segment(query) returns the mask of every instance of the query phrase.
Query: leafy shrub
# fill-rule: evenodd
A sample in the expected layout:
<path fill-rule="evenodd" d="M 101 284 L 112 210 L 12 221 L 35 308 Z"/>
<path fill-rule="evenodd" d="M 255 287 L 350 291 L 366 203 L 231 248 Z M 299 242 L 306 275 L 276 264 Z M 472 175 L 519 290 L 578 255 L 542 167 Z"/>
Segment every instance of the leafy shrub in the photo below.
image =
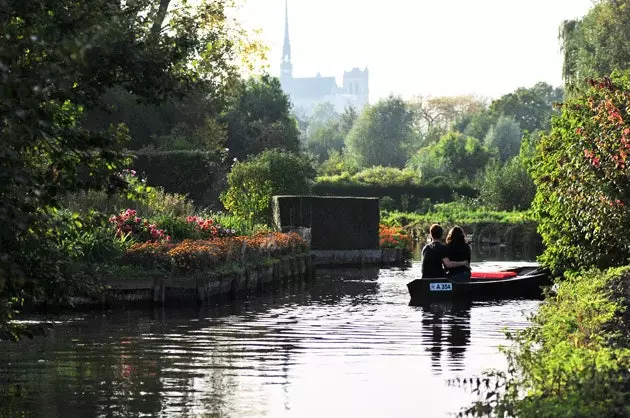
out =
<path fill-rule="evenodd" d="M 413 170 L 407 169 L 400 169 L 392 167 L 375 166 L 361 171 L 352 176 L 352 180 L 356 182 L 377 185 L 401 185 L 418 184 L 420 179 L 418 175 Z"/>
<path fill-rule="evenodd" d="M 229 189 L 221 196 L 222 202 L 229 211 L 245 220 L 250 227 L 256 223 L 271 224 L 271 199 L 273 195 L 290 194 L 309 194 L 315 173 L 310 163 L 306 158 L 291 153 L 274 150 L 268 150 L 253 158 L 244 162 L 239 162 L 234 165 L 228 176 Z"/>
<path fill-rule="evenodd" d="M 491 164 L 487 166 L 481 179 L 480 194 L 480 200 L 488 207 L 494 210 L 525 210 L 530 207 L 536 191 L 536 187 L 520 157 L 516 157 L 503 165 L 497 162 Z"/>
<path fill-rule="evenodd" d="M 537 149 L 537 158 L 532 161 L 532 175 L 538 187 L 533 207 L 546 248 L 541 260 L 555 270 L 572 269 L 594 266 L 602 268 L 624 265 L 630 258 L 630 242 L 624 233 L 630 225 L 630 172 L 627 165 L 630 154 L 630 80 L 627 74 L 613 74 L 612 79 L 591 81 L 587 91 L 562 105 L 560 116 L 553 118 L 551 133 L 542 137 Z"/>
<path fill-rule="evenodd" d="M 381 198 L 380 197 L 379 206 L 382 211 L 391 211 L 396 209 L 396 203 L 394 199 L 389 196 L 385 196 Z"/>
<path fill-rule="evenodd" d="M 328 153 L 328 159 L 323 162 L 320 165 L 318 169 L 318 174 L 322 176 L 331 176 L 347 174 L 349 176 L 359 171 L 359 168 L 355 161 L 341 151 L 333 150 Z"/>
<path fill-rule="evenodd" d="M 146 187 L 140 195 L 138 191 L 140 186 L 144 186 L 146 181 L 135 174 L 126 176 L 126 180 L 137 184 L 135 195 L 129 196 L 111 195 L 103 191 L 92 191 L 68 194 L 61 200 L 61 206 L 73 212 L 77 212 L 85 215 L 95 211 L 106 214 L 117 213 L 129 207 L 134 207 L 140 217 L 152 218 L 156 216 L 165 216 L 178 217 L 192 215 L 195 210 L 193 203 L 185 195 L 165 192 L 162 187 Z"/>

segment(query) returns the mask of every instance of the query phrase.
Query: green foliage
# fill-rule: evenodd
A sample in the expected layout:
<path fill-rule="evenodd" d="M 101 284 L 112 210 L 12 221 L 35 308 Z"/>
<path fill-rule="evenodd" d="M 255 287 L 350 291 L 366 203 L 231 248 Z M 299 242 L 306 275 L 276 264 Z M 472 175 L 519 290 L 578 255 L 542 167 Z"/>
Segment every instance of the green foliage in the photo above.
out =
<path fill-rule="evenodd" d="M 290 153 L 274 150 L 268 150 L 244 162 L 237 162 L 232 168 L 228 176 L 228 190 L 222 194 L 221 199 L 227 210 L 246 221 L 250 228 L 255 223 L 271 224 L 271 200 L 273 195 L 294 194 L 309 194 L 311 187 L 311 183 L 315 176 L 315 172 L 307 158 Z"/>
<path fill-rule="evenodd" d="M 583 18 L 564 22 L 561 28 L 560 36 L 562 43 L 564 55 L 563 76 L 568 87 L 586 87 L 586 81 L 588 77 L 600 78 L 611 74 L 613 70 L 628 70 L 630 61 L 630 39 L 627 34 L 630 29 L 630 9 L 627 1 L 604 0 L 596 2 Z"/>
<path fill-rule="evenodd" d="M 460 125 L 462 120 L 470 121 L 473 116 L 485 112 L 487 106 L 485 100 L 471 95 L 466 95 L 462 96 L 448 96 L 428 97 L 416 96 L 409 101 L 409 105 L 413 113 L 413 128 L 419 140 L 418 146 L 428 146 L 437 142 L 442 135 L 451 130 L 464 131 L 455 127 Z M 479 139 L 483 138 L 483 135 L 479 136 L 471 135 Z"/>
<path fill-rule="evenodd" d="M 235 89 L 235 97 L 229 105 L 227 110 L 221 118 L 221 122 L 227 125 L 227 145 L 229 149 L 229 156 L 242 160 L 266 150 L 273 149 L 295 152 L 299 151 L 299 133 L 296 121 L 290 114 L 291 105 L 288 97 L 283 91 L 278 79 L 267 75 L 257 78 L 251 78 L 240 82 Z"/>
<path fill-rule="evenodd" d="M 559 284 L 556 295 L 547 299 L 532 319 L 532 325 L 527 329 L 508 336 L 516 345 L 504 350 L 509 363 L 508 374 L 497 372 L 487 372 L 486 377 L 492 384 L 477 388 L 484 397 L 461 416 L 484 416 L 553 417 L 624 417 L 630 415 L 630 396 L 628 390 L 630 383 L 630 352 L 627 332 L 622 334 L 618 331 L 623 329 L 622 316 L 627 307 L 626 295 L 630 284 L 630 268 L 626 267 L 605 272 L 587 271 L 579 275 L 574 275 Z"/>
<path fill-rule="evenodd" d="M 538 188 L 533 207 L 540 223 L 539 230 L 547 247 L 541 261 L 555 270 L 574 269 L 593 266 L 602 268 L 625 265 L 630 258 L 630 244 L 624 234 L 630 224 L 630 212 L 626 209 L 630 203 L 630 179 L 626 165 L 627 157 L 630 153 L 630 129 L 625 121 L 630 120 L 630 82 L 627 75 L 614 75 L 612 80 L 606 79 L 600 82 L 593 82 L 587 93 L 566 102 L 561 109 L 561 115 L 553 120 L 551 133 L 542 137 L 538 146 L 538 157 L 531 162 L 533 177 Z"/>
<path fill-rule="evenodd" d="M 332 158 L 332 153 L 340 153 L 344 147 L 345 139 L 352 128 L 357 118 L 357 113 L 354 107 L 348 106 L 341 115 L 336 113 L 332 104 L 326 102 L 317 106 L 314 111 L 305 134 L 305 148 L 307 152 L 317 158 L 318 162 L 323 162 L 328 158 Z"/>
<path fill-rule="evenodd" d="M 219 111 L 224 105 L 226 92 L 216 90 L 210 85 L 200 84 L 184 98 L 172 98 L 162 103 L 147 103 L 135 94 L 118 87 L 106 91 L 102 97 L 104 108 L 95 108 L 85 112 L 84 127 L 91 130 L 103 130 L 112 124 L 123 123 L 128 127 L 131 140 L 129 144 L 130 149 L 156 148 L 162 150 L 199 149 L 214 151 L 224 148 L 227 134 L 224 126 L 217 121 Z"/>
<path fill-rule="evenodd" d="M 485 145 L 490 149 L 495 149 L 499 157 L 500 161 L 504 163 L 519 154 L 521 145 L 522 133 L 518 123 L 517 123 L 510 117 L 501 116 L 497 121 L 495 125 L 491 127 L 484 139 Z"/>
<path fill-rule="evenodd" d="M 522 131 L 533 132 L 537 130 L 548 131 L 551 117 L 556 113 L 553 108 L 553 104 L 562 100 L 564 92 L 562 88 L 555 88 L 543 82 L 539 82 L 530 88 L 518 88 L 515 92 L 505 95 L 491 103 L 490 107 L 490 111 L 498 116 L 511 117 L 516 121 Z"/>
<path fill-rule="evenodd" d="M 95 212 L 106 214 L 118 213 L 127 208 L 133 207 L 137 209 L 138 216 L 146 218 L 151 218 L 161 215 L 176 217 L 183 217 L 195 214 L 195 208 L 192 202 L 183 195 L 166 193 L 163 189 L 159 188 L 152 188 L 152 192 L 145 197 L 140 199 L 129 199 L 125 196 L 115 195 L 111 196 L 102 191 L 94 191 L 74 193 L 67 194 L 64 198 L 60 199 L 60 206 L 72 212 L 76 212 L 85 215 Z"/>
<path fill-rule="evenodd" d="M 535 195 L 536 189 L 535 185 L 526 168 L 520 156 L 516 156 L 504 165 L 495 162 L 487 166 L 480 182 L 480 199 L 485 206 L 495 210 L 525 210 L 529 208 Z"/>
<path fill-rule="evenodd" d="M 329 151 L 328 158 L 318 167 L 318 174 L 322 176 L 331 176 L 348 174 L 349 175 L 354 174 L 359 171 L 359 168 L 354 160 L 347 155 L 337 150 Z"/>
<path fill-rule="evenodd" d="M 487 133 L 496 122 L 497 116 L 486 109 L 483 109 L 469 115 L 465 115 L 457 120 L 454 124 L 453 130 L 460 132 L 466 136 L 482 139 L 486 137 Z"/>
<path fill-rule="evenodd" d="M 365 182 L 362 176 L 356 175 L 352 177 L 349 173 L 333 176 L 324 176 L 318 177 L 313 188 L 313 193 L 317 195 L 330 196 L 339 196 L 388 197 L 394 200 L 396 209 L 414 211 L 427 206 L 427 202 L 450 202 L 458 195 L 476 197 L 477 191 L 468 185 L 456 186 L 449 184 L 419 184 L 415 175 L 411 175 L 408 170 L 400 170 L 389 167 L 384 169 L 390 172 L 388 176 L 380 178 L 371 174 L 378 174 L 382 168 L 377 167 L 373 169 L 368 169 L 363 173 L 370 182 Z"/>
<path fill-rule="evenodd" d="M 392 185 L 404 185 L 417 184 L 419 183 L 419 179 L 417 175 L 413 170 L 407 169 L 400 169 L 392 167 L 375 166 L 361 171 L 352 176 L 352 181 L 368 184 L 389 186 Z"/>
<path fill-rule="evenodd" d="M 359 167 L 363 168 L 381 165 L 402 168 L 406 164 L 408 147 L 413 143 L 414 137 L 412 127 L 412 114 L 405 101 L 397 97 L 391 96 L 364 109 L 346 138 L 346 146 L 348 155 L 356 161 Z"/>
<path fill-rule="evenodd" d="M 487 223 L 516 224 L 529 223 L 533 221 L 533 217 L 529 212 L 519 211 L 493 211 L 479 206 L 473 202 L 466 199 L 461 199 L 453 202 L 433 204 L 425 213 L 417 213 L 399 212 L 395 211 L 383 213 L 381 217 L 381 223 L 387 225 L 406 226 L 416 224 L 421 224 L 427 227 L 425 233 L 431 224 L 436 222 L 442 224 L 449 225 L 462 224 L 460 225 Z"/>
<path fill-rule="evenodd" d="M 455 181 L 474 178 L 481 169 L 483 169 L 493 155 L 478 139 L 465 136 L 457 132 L 449 132 L 440 138 L 438 143 L 421 149 L 412 157 L 408 165 L 421 174 L 422 178 L 429 179 L 438 176 L 443 176 Z"/>
<path fill-rule="evenodd" d="M 197 150 L 193 151 L 161 151 L 143 150 L 134 152 L 136 157 L 133 166 L 137 172 L 146 177 L 148 184 L 155 187 L 162 187 L 166 193 L 185 195 L 193 201 L 195 205 L 202 207 L 217 207 L 219 194 L 225 187 L 225 178 L 227 169 L 224 164 L 224 153 Z"/>

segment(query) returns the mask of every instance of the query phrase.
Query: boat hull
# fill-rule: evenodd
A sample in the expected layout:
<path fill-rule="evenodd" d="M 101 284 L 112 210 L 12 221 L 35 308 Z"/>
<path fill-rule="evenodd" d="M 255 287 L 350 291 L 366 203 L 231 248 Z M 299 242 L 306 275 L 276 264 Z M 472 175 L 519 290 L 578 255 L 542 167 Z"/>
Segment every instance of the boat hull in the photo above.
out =
<path fill-rule="evenodd" d="M 412 300 L 441 299 L 466 298 L 483 299 L 518 298 L 541 298 L 545 287 L 550 286 L 552 282 L 549 273 L 543 270 L 536 269 L 529 271 L 519 271 L 517 277 L 494 280 L 472 280 L 464 282 L 458 282 L 443 278 L 425 278 L 413 280 L 407 284 L 408 289 Z"/>

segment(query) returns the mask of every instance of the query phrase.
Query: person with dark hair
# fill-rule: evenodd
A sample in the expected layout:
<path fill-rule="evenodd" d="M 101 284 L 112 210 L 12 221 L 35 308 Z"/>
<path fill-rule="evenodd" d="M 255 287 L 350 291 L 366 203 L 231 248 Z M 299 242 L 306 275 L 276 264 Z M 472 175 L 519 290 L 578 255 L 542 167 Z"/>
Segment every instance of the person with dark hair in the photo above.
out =
<path fill-rule="evenodd" d="M 445 255 L 441 262 L 447 267 L 446 277 L 457 281 L 462 281 L 469 280 L 471 276 L 470 261 L 471 263 L 471 247 L 466 243 L 464 231 L 460 226 L 455 226 L 447 233 Z"/>
<path fill-rule="evenodd" d="M 438 224 L 432 224 L 429 230 L 429 233 L 431 237 L 431 242 L 424 246 L 422 250 L 422 278 L 438 278 L 445 277 L 445 270 L 444 265 L 448 268 L 453 268 L 467 266 L 467 262 L 453 262 L 448 259 L 447 248 L 441 241 L 443 233 L 443 228 Z M 448 260 L 448 264 L 443 264 L 445 259 Z"/>

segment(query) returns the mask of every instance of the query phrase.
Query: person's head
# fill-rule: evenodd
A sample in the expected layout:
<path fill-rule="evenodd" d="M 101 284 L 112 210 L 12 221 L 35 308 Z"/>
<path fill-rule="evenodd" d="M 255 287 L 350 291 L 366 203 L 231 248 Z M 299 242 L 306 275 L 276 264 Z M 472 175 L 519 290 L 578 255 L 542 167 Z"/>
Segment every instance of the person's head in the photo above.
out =
<path fill-rule="evenodd" d="M 433 240 L 439 240 L 442 238 L 443 232 L 443 228 L 438 224 L 432 224 L 429 230 L 430 235 Z"/>
<path fill-rule="evenodd" d="M 465 243 L 465 236 L 464 232 L 462 228 L 458 226 L 454 226 L 454 227 L 450 229 L 447 235 L 446 242 L 447 244 L 454 243 Z"/>

